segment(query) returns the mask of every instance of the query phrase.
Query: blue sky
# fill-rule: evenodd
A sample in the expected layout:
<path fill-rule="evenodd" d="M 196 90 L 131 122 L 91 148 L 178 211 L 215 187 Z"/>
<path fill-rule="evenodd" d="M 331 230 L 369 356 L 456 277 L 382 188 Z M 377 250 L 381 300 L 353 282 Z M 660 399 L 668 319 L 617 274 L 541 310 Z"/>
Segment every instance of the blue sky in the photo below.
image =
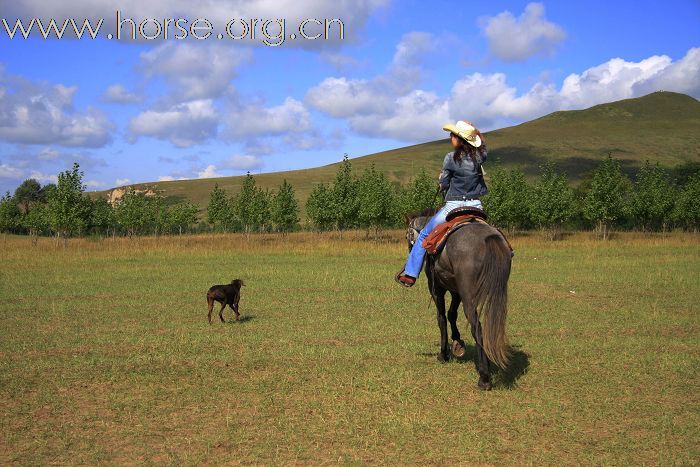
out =
<path fill-rule="evenodd" d="M 557 110 L 576 109 L 614 100 L 639 96 L 661 89 L 681 92 L 700 98 L 700 2 L 695 0 L 658 2 L 644 1 L 439 1 L 358 0 L 354 2 L 284 1 L 271 9 L 268 1 L 204 1 L 195 6 L 183 0 L 137 2 L 27 0 L 2 7 L 0 15 L 11 27 L 19 17 L 26 26 L 33 17 L 62 22 L 67 18 L 106 18 L 97 39 L 67 37 L 44 40 L 35 28 L 27 39 L 9 36 L 0 23 L 0 191 L 13 190 L 24 178 L 35 177 L 43 184 L 55 180 L 55 175 L 78 161 L 84 170 L 88 189 L 104 189 L 125 183 L 244 174 L 312 167 L 338 161 L 346 153 L 353 157 L 445 137 L 441 125 L 449 120 L 468 119 L 485 131 L 526 121 Z M 129 18 L 206 18 L 217 28 L 231 18 L 285 19 L 288 36 L 303 18 L 341 18 L 346 37 L 327 40 L 287 40 L 276 48 L 249 40 L 109 40 L 116 8 Z"/>

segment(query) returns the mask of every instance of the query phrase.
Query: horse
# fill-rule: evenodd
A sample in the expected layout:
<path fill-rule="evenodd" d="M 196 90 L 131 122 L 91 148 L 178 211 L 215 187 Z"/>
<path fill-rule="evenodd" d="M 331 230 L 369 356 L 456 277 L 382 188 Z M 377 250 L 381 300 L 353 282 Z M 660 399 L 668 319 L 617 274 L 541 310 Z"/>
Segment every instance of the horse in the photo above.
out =
<path fill-rule="evenodd" d="M 507 367 L 511 354 L 505 331 L 507 308 L 507 290 L 511 267 L 512 254 L 509 246 L 499 230 L 488 224 L 474 222 L 458 229 L 449 235 L 441 252 L 435 256 L 426 253 L 425 272 L 430 293 L 437 307 L 437 320 L 440 331 L 440 352 L 437 359 L 444 363 L 450 359 L 450 350 L 455 357 L 462 357 L 466 351 L 456 323 L 460 301 L 471 328 L 471 332 L 476 344 L 476 368 L 479 375 L 478 387 L 484 390 L 492 390 L 491 368 L 493 364 L 502 369 Z M 438 209 L 429 209 L 405 216 L 407 227 L 406 236 L 409 252 L 419 232 Z M 448 290 L 452 296 L 446 320 L 445 295 Z M 451 325 L 452 348 L 448 348 L 447 331 L 447 320 Z"/>

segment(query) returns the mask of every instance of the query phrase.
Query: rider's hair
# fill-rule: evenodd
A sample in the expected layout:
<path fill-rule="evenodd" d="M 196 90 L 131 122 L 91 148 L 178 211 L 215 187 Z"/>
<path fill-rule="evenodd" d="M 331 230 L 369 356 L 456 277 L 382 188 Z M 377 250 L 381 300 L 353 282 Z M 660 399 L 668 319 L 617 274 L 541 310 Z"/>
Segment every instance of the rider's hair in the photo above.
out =
<path fill-rule="evenodd" d="M 484 137 L 477 128 L 476 133 L 481 139 L 482 143 L 480 147 L 476 148 L 470 144 L 465 140 L 458 135 L 456 135 L 460 143 L 460 147 L 454 150 L 453 158 L 454 162 L 459 163 L 464 156 L 470 157 L 476 164 L 476 160 L 475 159 L 478 154 L 481 154 L 487 150 L 486 141 Z"/>

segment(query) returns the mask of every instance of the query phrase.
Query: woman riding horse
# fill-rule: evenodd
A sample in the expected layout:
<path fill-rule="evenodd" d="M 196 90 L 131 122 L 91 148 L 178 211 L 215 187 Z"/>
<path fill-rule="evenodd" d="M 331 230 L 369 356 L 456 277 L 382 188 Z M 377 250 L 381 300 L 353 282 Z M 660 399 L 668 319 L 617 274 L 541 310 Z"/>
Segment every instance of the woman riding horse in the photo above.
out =
<path fill-rule="evenodd" d="M 480 197 L 487 193 L 487 189 L 483 176 L 481 165 L 485 160 L 487 155 L 485 140 L 478 129 L 469 122 L 461 120 L 454 124 L 447 124 L 443 126 L 443 130 L 449 131 L 452 145 L 454 150 L 446 154 L 439 179 L 440 188 L 445 193 L 445 204 L 427 223 L 421 230 L 410 252 L 404 267 L 395 277 L 398 283 L 406 287 L 410 287 L 414 285 L 421 271 L 424 262 L 425 250 L 422 244 L 424 240 L 437 225 L 446 222 L 446 216 L 450 210 L 458 207 L 467 206 L 482 208 Z"/>

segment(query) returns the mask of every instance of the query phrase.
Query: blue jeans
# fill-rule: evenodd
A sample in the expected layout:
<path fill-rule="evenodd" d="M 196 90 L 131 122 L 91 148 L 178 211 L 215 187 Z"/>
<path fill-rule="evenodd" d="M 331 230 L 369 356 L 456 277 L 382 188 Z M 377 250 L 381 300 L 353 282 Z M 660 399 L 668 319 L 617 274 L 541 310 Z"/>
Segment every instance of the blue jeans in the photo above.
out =
<path fill-rule="evenodd" d="M 406 263 L 404 267 L 404 273 L 417 279 L 421 271 L 423 264 L 426 250 L 422 246 L 423 241 L 436 226 L 442 223 L 446 222 L 446 216 L 449 211 L 457 207 L 468 206 L 478 207 L 483 209 L 480 200 L 458 200 L 456 201 L 447 201 L 445 205 L 430 219 L 420 232 L 411 249 Z"/>

